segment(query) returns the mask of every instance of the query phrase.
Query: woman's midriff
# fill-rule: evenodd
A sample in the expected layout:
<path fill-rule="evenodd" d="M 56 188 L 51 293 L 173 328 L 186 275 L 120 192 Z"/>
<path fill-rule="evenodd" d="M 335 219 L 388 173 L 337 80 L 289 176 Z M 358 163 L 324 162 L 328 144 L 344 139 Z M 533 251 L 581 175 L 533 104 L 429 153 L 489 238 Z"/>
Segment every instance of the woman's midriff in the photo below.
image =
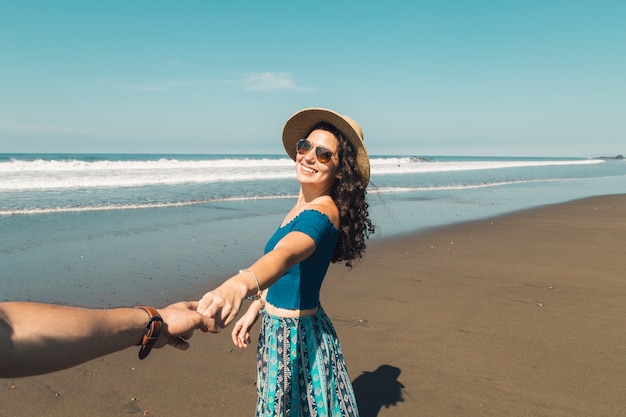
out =
<path fill-rule="evenodd" d="M 317 307 L 311 309 L 295 310 L 285 309 L 274 306 L 268 302 L 266 302 L 264 307 L 267 313 L 276 316 L 286 318 L 293 318 L 310 316 L 316 314 L 319 308 Z"/>

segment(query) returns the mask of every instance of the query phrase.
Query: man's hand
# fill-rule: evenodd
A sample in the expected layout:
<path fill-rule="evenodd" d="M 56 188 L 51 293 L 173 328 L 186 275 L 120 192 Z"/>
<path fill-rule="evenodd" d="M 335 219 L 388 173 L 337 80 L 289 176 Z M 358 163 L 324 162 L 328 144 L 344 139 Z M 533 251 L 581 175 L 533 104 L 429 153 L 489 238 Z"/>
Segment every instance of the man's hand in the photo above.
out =
<path fill-rule="evenodd" d="M 154 347 L 160 348 L 168 344 L 178 349 L 185 350 L 190 347 L 188 340 L 192 337 L 194 330 L 207 328 L 213 324 L 213 320 L 197 312 L 198 302 L 191 302 L 186 301 L 179 302 L 158 310 L 163 320 L 163 325 L 161 333 Z"/>

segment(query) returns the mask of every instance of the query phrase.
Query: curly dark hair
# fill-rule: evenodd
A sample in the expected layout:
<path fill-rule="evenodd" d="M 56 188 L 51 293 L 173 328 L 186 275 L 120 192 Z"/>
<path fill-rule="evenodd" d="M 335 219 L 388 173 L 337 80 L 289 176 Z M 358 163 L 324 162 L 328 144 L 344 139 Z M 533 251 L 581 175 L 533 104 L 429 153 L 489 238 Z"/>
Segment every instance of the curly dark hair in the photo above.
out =
<path fill-rule="evenodd" d="M 340 228 L 341 232 L 333 255 L 332 262 L 345 262 L 346 266 L 352 267 L 351 261 L 358 258 L 360 259 L 366 248 L 365 240 L 375 231 L 375 227 L 369 218 L 368 208 L 369 206 L 366 200 L 367 187 L 356 161 L 356 151 L 352 145 L 334 125 L 323 122 L 314 126 L 309 133 L 318 129 L 325 130 L 333 134 L 339 141 L 338 153 L 339 157 L 339 176 L 333 187 L 331 195 L 338 208 L 340 217 Z"/>

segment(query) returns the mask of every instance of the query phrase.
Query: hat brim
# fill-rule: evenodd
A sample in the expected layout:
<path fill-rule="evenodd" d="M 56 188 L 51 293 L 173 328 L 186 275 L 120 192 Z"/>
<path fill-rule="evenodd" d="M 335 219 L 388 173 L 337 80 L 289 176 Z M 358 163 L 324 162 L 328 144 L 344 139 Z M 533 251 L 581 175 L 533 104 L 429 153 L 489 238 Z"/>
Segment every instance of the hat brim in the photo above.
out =
<path fill-rule="evenodd" d="M 301 110 L 290 117 L 286 123 L 283 130 L 283 143 L 285 150 L 292 160 L 296 161 L 296 145 L 299 140 L 306 137 L 312 128 L 323 121 L 336 127 L 352 145 L 356 152 L 356 160 L 366 185 L 369 182 L 370 172 L 369 160 L 366 147 L 364 143 L 362 131 L 359 125 L 353 119 L 328 109 L 320 108 L 309 108 Z"/>

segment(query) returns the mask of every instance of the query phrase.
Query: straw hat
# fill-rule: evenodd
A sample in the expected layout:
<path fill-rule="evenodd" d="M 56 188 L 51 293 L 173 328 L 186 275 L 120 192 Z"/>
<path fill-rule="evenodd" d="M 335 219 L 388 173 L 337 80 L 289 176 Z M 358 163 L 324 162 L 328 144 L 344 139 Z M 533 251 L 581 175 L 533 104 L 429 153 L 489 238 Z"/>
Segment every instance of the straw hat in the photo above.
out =
<path fill-rule="evenodd" d="M 356 152 L 356 160 L 366 185 L 369 181 L 370 173 L 370 166 L 367 151 L 364 142 L 362 130 L 356 121 L 349 117 L 328 109 L 320 108 L 307 108 L 299 111 L 290 117 L 286 123 L 283 130 L 283 144 L 288 155 L 295 161 L 296 159 L 296 145 L 299 140 L 306 137 L 312 128 L 320 122 L 330 123 L 341 132 L 344 136 L 352 145 Z"/>

